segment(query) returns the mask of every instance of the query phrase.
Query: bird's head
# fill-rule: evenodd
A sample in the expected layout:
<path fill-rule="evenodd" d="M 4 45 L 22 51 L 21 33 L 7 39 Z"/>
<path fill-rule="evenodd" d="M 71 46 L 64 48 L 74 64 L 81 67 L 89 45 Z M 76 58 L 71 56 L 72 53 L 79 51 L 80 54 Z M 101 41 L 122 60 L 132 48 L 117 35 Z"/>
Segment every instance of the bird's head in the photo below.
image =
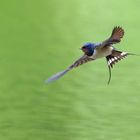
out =
<path fill-rule="evenodd" d="M 96 46 L 92 43 L 88 43 L 84 44 L 81 48 L 81 49 L 86 55 L 91 56 L 93 55 L 94 51 L 94 46 Z"/>

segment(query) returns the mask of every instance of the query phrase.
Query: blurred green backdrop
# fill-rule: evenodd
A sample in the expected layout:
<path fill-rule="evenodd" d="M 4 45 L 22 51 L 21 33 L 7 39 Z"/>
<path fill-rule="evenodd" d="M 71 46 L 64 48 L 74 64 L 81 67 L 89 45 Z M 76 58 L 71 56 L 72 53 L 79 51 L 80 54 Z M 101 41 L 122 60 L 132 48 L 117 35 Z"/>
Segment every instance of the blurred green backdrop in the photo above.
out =
<path fill-rule="evenodd" d="M 44 85 L 44 80 L 53 74 L 64 69 L 83 54 L 79 49 L 85 42 L 93 41 L 97 42 L 106 39 L 110 34 L 113 27 L 120 24 L 125 30 L 125 36 L 120 44 L 116 45 L 118 49 L 140 54 L 140 41 L 139 37 L 140 33 L 140 0 L 124 0 L 68 0 L 8 0 L 0 2 L 0 81 L 0 139 L 3 140 L 94 140 L 140 140 L 140 79 L 139 81 L 140 70 L 139 57 L 129 57 L 115 66 L 112 73 L 112 80 L 110 86 L 107 85 L 108 75 L 108 71 L 105 60 L 103 59 L 84 65 L 70 72 L 63 78 L 49 85 Z"/>

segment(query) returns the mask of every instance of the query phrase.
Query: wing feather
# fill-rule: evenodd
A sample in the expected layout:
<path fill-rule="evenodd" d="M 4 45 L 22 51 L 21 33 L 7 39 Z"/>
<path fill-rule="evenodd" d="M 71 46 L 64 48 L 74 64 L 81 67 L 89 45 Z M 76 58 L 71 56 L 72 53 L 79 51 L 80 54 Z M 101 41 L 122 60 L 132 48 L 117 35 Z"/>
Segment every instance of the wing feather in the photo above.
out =
<path fill-rule="evenodd" d="M 45 83 L 50 83 L 58 79 L 63 76 L 72 69 L 77 67 L 81 65 L 90 61 L 95 60 L 86 55 L 83 55 L 82 57 L 77 60 L 69 67 L 65 70 L 57 73 L 51 76 L 51 77 L 46 80 L 45 79 Z"/>
<path fill-rule="evenodd" d="M 124 35 L 124 31 L 121 27 L 117 26 L 113 28 L 111 36 L 106 40 L 99 44 L 97 47 L 104 47 L 112 45 L 120 42 Z"/>
<path fill-rule="evenodd" d="M 94 59 L 86 55 L 83 55 L 83 56 L 74 62 L 70 67 L 71 68 L 75 68 L 81 65 L 90 61 L 94 60 Z"/>

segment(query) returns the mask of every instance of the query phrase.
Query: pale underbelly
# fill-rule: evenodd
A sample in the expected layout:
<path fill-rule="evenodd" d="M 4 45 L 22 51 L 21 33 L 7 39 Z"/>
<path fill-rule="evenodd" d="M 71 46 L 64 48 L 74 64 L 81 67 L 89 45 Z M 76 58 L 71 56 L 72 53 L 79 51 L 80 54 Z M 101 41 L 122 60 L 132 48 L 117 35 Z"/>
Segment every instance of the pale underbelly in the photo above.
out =
<path fill-rule="evenodd" d="M 96 59 L 108 56 L 108 55 L 112 54 L 113 47 L 104 47 L 106 48 L 102 48 L 96 49 L 91 57 L 94 59 Z"/>

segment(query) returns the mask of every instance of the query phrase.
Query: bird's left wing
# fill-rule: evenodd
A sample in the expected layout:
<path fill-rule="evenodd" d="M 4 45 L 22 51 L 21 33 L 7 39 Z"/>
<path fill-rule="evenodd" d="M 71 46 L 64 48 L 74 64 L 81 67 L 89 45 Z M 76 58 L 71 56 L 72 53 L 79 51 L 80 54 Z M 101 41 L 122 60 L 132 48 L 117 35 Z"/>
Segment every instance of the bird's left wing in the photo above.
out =
<path fill-rule="evenodd" d="M 90 61 L 94 60 L 95 59 L 88 57 L 90 56 L 84 55 L 82 57 L 77 60 L 70 66 L 65 70 L 57 73 L 46 80 L 45 83 L 49 83 L 54 81 L 58 79 L 64 75 L 69 71 L 72 69 L 77 67 L 81 65 Z"/>
<path fill-rule="evenodd" d="M 97 47 L 103 48 L 104 47 L 112 45 L 120 42 L 124 35 L 124 31 L 121 27 L 117 26 L 113 28 L 111 36 L 106 40 L 101 43 L 97 44 Z"/>

